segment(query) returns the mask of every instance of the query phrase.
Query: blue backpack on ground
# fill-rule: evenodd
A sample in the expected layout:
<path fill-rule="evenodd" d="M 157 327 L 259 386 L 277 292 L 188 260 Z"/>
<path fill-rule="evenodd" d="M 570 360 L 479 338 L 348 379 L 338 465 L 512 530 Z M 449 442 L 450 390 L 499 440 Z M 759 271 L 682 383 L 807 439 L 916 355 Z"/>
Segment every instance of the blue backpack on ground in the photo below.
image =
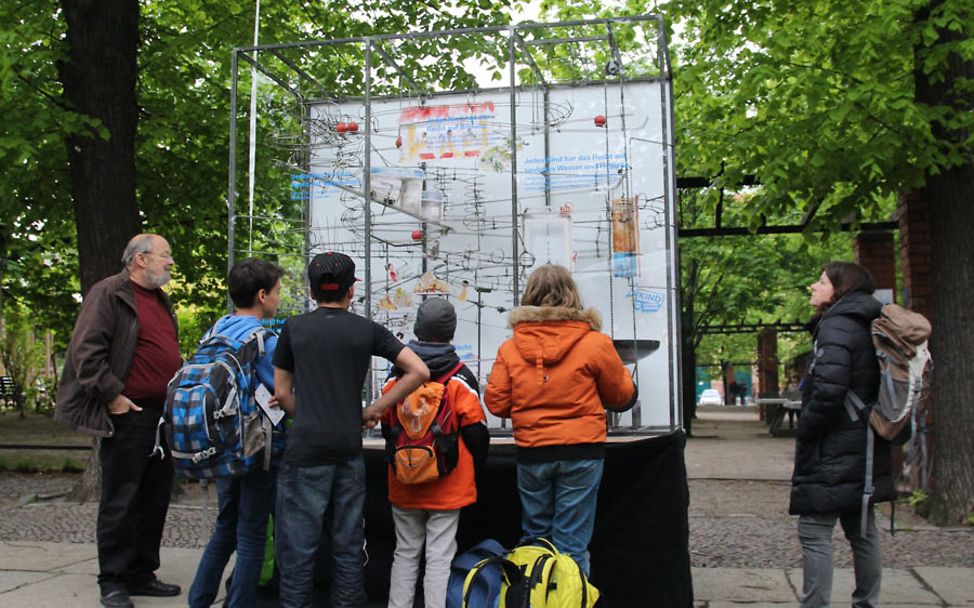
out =
<path fill-rule="evenodd" d="M 253 394 L 257 386 L 256 361 L 265 354 L 264 342 L 268 330 L 258 327 L 240 340 L 215 333 L 211 330 L 205 335 L 196 352 L 177 372 L 169 384 L 164 409 L 166 434 L 177 475 L 187 479 L 203 479 L 239 476 L 260 468 L 269 470 L 273 446 L 273 428 L 269 419 L 261 412 Z"/>
<path fill-rule="evenodd" d="M 482 561 L 494 557 L 505 555 L 508 551 L 494 539 L 485 539 L 467 551 L 455 557 L 452 563 L 447 593 L 447 608 L 462 608 L 464 597 L 464 585 L 468 572 Z M 479 607 L 489 608 L 498 604 L 501 586 L 501 566 L 484 569 L 469 590 L 469 596 L 468 605 Z"/>

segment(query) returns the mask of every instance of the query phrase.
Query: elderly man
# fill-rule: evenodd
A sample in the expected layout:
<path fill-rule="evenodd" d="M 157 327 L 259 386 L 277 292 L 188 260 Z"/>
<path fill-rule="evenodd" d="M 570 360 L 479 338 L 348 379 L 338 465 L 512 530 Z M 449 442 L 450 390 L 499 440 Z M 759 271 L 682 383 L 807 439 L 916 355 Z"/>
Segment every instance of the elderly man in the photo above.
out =
<path fill-rule="evenodd" d="M 173 596 L 180 594 L 179 586 L 163 583 L 153 574 L 159 566 L 159 549 L 172 486 L 173 469 L 159 425 L 168 382 L 181 364 L 177 338 L 177 327 L 170 300 L 160 288 L 168 282 L 174 262 L 168 242 L 156 234 L 140 234 L 131 239 L 123 254 L 124 270 L 95 284 L 86 295 L 75 324 L 58 390 L 56 418 L 75 429 L 101 438 L 102 487 L 97 524 L 97 534 L 101 604 L 110 608 L 133 607 L 130 595 Z"/>

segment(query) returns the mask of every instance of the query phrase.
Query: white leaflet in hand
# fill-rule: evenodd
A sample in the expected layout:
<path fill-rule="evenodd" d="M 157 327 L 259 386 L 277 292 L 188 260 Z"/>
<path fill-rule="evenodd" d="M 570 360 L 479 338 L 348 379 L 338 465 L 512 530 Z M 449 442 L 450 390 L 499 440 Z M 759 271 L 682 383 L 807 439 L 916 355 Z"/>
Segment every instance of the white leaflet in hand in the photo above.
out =
<path fill-rule="evenodd" d="M 272 395 L 263 383 L 260 383 L 256 389 L 254 394 L 257 402 L 275 427 L 281 420 L 285 414 L 284 410 L 278 406 L 273 406 L 269 405 Z"/>

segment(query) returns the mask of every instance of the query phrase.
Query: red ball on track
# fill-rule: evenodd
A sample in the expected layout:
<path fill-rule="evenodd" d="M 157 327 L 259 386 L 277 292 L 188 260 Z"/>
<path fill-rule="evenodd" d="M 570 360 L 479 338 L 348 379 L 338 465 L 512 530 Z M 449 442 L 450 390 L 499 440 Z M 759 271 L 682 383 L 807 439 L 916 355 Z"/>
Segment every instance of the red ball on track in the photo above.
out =
<path fill-rule="evenodd" d="M 601 115 L 598 115 L 594 117 L 594 122 L 595 126 L 599 127 L 603 127 L 605 126 L 607 121 L 605 116 Z"/>
<path fill-rule="evenodd" d="M 411 234 L 412 239 L 417 241 L 422 239 L 424 235 L 423 236 L 423 232 L 420 230 L 413 230 Z"/>

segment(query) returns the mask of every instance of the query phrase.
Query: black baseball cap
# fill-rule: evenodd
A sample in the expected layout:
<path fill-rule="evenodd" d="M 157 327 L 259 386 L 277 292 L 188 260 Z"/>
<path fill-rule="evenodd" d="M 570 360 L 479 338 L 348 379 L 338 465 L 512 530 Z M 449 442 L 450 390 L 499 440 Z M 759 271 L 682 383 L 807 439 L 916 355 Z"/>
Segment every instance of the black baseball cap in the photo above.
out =
<path fill-rule="evenodd" d="M 348 255 L 338 252 L 327 252 L 316 255 L 308 266 L 308 276 L 311 287 L 316 291 L 325 292 L 345 291 L 355 282 L 359 280 L 355 275 L 355 263 Z"/>

